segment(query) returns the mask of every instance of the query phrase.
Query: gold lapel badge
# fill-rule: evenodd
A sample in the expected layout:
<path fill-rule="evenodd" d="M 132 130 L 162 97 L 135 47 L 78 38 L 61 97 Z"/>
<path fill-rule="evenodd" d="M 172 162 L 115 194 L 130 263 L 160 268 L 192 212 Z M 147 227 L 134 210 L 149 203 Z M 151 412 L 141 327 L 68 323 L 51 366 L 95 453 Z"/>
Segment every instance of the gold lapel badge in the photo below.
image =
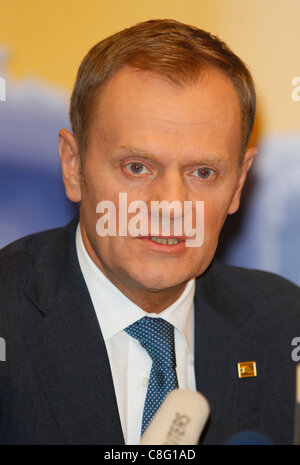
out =
<path fill-rule="evenodd" d="M 239 378 L 253 377 L 257 377 L 256 362 L 254 361 L 249 361 L 247 362 L 240 362 L 237 364 L 238 370 L 238 374 Z"/>

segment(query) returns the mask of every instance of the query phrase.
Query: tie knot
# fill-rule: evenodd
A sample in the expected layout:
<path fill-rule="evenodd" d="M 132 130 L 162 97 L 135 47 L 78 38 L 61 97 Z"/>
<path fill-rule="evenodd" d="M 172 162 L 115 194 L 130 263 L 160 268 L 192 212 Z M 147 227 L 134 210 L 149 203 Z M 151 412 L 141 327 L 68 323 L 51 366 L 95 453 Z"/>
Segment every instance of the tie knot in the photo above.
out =
<path fill-rule="evenodd" d="M 144 317 L 137 321 L 125 329 L 127 333 L 139 341 L 142 346 L 149 354 L 154 364 L 159 365 L 167 365 L 175 367 L 176 365 L 174 337 L 174 326 L 162 318 L 156 318 Z"/>

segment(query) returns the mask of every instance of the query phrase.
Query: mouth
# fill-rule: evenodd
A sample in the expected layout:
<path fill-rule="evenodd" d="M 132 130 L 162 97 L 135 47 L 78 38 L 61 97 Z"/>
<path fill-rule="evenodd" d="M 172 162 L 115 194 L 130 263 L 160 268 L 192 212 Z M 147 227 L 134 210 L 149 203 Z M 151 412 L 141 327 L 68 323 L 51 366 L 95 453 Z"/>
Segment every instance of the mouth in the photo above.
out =
<path fill-rule="evenodd" d="M 138 239 L 142 240 L 146 244 L 154 251 L 164 252 L 171 253 L 177 253 L 181 251 L 185 248 L 185 238 L 181 237 L 175 237 L 169 236 L 171 237 L 153 236 L 139 236 Z"/>
<path fill-rule="evenodd" d="M 149 237 L 150 240 L 159 244 L 168 245 L 176 245 L 181 241 L 177 238 L 171 238 L 153 237 Z"/>

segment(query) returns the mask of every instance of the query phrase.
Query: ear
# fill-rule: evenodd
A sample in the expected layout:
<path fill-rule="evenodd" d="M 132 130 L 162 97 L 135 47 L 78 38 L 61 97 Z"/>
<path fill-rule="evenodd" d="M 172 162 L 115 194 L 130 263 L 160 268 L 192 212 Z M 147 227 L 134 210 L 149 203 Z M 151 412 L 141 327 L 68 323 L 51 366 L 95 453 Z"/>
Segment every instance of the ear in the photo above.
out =
<path fill-rule="evenodd" d="M 240 199 L 242 190 L 249 170 L 257 153 L 257 148 L 254 147 L 247 149 L 241 166 L 237 186 L 228 211 L 228 214 L 233 214 L 238 210 L 240 203 Z"/>
<path fill-rule="evenodd" d="M 81 190 L 80 186 L 81 176 L 81 167 L 80 158 L 79 154 L 78 147 L 75 137 L 69 131 L 65 129 L 61 129 L 59 132 L 59 150 L 62 168 L 63 180 L 65 187 L 66 194 L 69 199 L 74 202 L 81 202 Z"/>

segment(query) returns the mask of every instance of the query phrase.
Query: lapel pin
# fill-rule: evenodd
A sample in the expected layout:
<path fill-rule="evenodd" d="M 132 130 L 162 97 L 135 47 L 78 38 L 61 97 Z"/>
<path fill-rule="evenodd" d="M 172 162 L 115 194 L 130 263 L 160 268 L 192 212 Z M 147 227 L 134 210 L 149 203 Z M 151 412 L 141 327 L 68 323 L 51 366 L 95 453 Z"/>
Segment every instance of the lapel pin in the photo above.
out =
<path fill-rule="evenodd" d="M 238 370 L 238 374 L 239 378 L 253 377 L 257 377 L 256 362 L 254 361 L 249 361 L 247 362 L 240 362 L 237 364 Z"/>

